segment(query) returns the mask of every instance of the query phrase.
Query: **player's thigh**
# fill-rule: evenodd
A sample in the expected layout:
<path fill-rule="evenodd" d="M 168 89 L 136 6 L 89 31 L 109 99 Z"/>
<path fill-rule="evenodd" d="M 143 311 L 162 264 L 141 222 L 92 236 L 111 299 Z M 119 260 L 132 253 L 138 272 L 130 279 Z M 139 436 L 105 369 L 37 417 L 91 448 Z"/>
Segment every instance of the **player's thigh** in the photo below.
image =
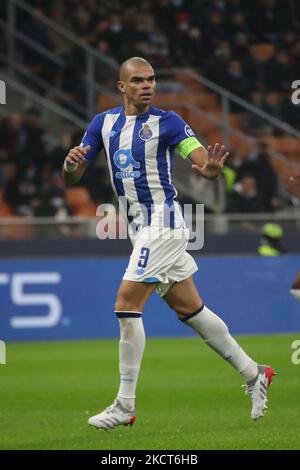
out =
<path fill-rule="evenodd" d="M 182 281 L 174 283 L 167 292 L 163 298 L 169 306 L 171 308 L 176 311 L 177 314 L 183 315 L 187 315 L 192 313 L 199 309 L 203 303 L 203 302 L 195 285 L 194 280 L 192 275 L 186 279 Z"/>
<path fill-rule="evenodd" d="M 158 283 L 150 283 L 138 282 L 122 279 L 116 298 L 115 307 L 115 311 L 132 311 L 141 312 L 143 309 L 146 302 L 150 296 L 157 287 Z"/>

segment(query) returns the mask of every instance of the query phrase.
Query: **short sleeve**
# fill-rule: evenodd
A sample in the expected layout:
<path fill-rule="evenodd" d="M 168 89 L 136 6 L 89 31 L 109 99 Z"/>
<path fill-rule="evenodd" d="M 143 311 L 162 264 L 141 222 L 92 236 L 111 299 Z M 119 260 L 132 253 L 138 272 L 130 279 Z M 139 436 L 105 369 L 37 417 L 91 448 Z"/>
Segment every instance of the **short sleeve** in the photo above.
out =
<path fill-rule="evenodd" d="M 195 134 L 191 128 L 179 115 L 172 111 L 173 112 L 169 112 L 165 119 L 165 123 L 166 141 L 167 145 L 177 145 L 181 141 L 187 138 L 195 136 Z"/>
<path fill-rule="evenodd" d="M 90 123 L 82 139 L 80 146 L 84 147 L 89 145 L 91 146 L 91 150 L 86 154 L 85 159 L 89 161 L 93 160 L 101 149 L 103 148 L 102 131 L 103 118 L 101 114 L 96 115 Z"/>

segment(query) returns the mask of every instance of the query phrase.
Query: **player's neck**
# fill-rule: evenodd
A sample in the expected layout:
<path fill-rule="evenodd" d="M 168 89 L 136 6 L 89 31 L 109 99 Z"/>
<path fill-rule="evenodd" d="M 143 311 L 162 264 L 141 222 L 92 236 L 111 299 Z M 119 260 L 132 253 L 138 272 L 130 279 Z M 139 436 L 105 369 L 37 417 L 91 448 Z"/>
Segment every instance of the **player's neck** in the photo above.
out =
<path fill-rule="evenodd" d="M 129 116 L 141 115 L 149 111 L 150 105 L 145 105 L 137 106 L 131 103 L 125 103 L 125 114 Z"/>

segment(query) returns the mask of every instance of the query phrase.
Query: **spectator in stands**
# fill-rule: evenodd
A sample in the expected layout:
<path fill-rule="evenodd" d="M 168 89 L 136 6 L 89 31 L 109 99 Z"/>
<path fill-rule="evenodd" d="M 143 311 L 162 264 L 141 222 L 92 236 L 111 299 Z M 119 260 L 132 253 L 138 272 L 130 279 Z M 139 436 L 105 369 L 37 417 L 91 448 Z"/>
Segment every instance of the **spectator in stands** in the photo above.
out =
<path fill-rule="evenodd" d="M 258 194 L 257 189 L 256 182 L 254 177 L 250 175 L 244 175 L 235 185 L 233 191 L 228 194 L 227 212 L 232 213 L 256 213 L 262 211 L 262 207 L 261 200 Z"/>
<path fill-rule="evenodd" d="M 272 128 L 265 120 L 261 118 L 256 114 L 249 111 L 244 115 L 243 122 L 245 130 L 251 135 L 259 137 L 259 136 L 263 136 L 272 134 Z M 250 102 L 258 108 L 263 109 L 265 105 L 264 94 L 261 92 L 255 90 L 250 93 Z"/>
<path fill-rule="evenodd" d="M 287 53 L 283 50 L 279 50 L 269 64 L 269 78 L 268 82 L 272 90 L 280 92 L 289 91 L 291 87 L 291 84 L 295 77 L 294 72 L 291 66 L 289 57 Z"/>
<path fill-rule="evenodd" d="M 258 253 L 262 256 L 278 256 L 282 254 L 286 253 L 286 250 L 282 244 L 282 238 L 284 233 L 282 228 L 279 224 L 271 223 L 267 223 L 262 227 L 260 243 L 258 249 Z"/>
<path fill-rule="evenodd" d="M 110 61 L 113 65 L 108 64 L 104 67 L 100 61 L 95 61 L 95 77 L 96 83 L 100 83 L 100 84 L 112 89 L 113 92 L 114 88 L 112 85 L 112 78 L 115 74 L 115 71 L 118 66 L 118 62 L 111 57 Z M 100 40 L 96 45 L 96 49 L 102 54 L 109 56 L 111 55 L 111 50 L 109 42 L 105 40 Z"/>
<path fill-rule="evenodd" d="M 5 36 L 4 31 L 0 31 L 0 66 L 3 67 L 5 66 L 7 54 L 7 39 Z M 0 16 L 2 19 L 1 13 Z"/>
<path fill-rule="evenodd" d="M 39 52 L 23 44 L 17 57 L 18 61 L 32 73 L 62 90 L 69 98 L 70 105 L 79 116 L 86 117 L 87 101 L 85 84 L 87 67 L 86 57 L 81 48 L 60 43 L 59 37 L 38 18 L 40 13 L 45 14 L 88 44 L 97 48 L 99 53 L 112 57 L 116 64 L 131 55 L 147 54 L 155 67 L 188 66 L 193 67 L 209 78 L 278 118 L 286 121 L 297 128 L 300 126 L 300 107 L 291 103 L 291 81 L 300 77 L 300 16 L 297 2 L 293 2 L 293 14 L 291 18 L 290 2 L 270 0 L 254 1 L 238 0 L 182 1 L 166 0 L 142 0 L 138 3 L 122 0 L 87 1 L 84 5 L 78 0 L 59 2 L 27 0 L 36 10 L 34 14 L 27 13 L 17 17 L 18 27 L 26 36 L 50 52 L 57 52 L 57 57 L 64 62 L 58 73 L 51 62 L 41 57 Z M 48 160 L 55 169 L 60 170 L 60 156 L 65 144 L 63 140 L 60 146 L 48 152 L 44 143 L 44 130 L 41 125 L 39 113 L 32 108 L 24 117 L 16 112 L 0 123 L 0 164 L 5 161 L 16 162 L 21 170 L 14 173 L 13 166 L 2 171 L 2 182 L 10 199 L 18 198 L 19 188 L 28 188 L 35 184 L 35 178 L 29 178 L 27 171 L 41 173 Z M 237 179 L 249 174 L 255 178 L 258 193 L 261 197 L 263 210 L 277 210 L 281 205 L 272 168 L 264 151 L 258 150 L 256 157 L 252 151 L 245 162 L 236 167 Z M 109 200 L 112 196 L 109 187 L 102 184 L 107 179 L 101 167 L 96 167 L 93 172 L 93 180 L 83 182 L 89 187 L 95 200 Z M 263 134 L 274 135 L 274 130 L 254 114 L 247 113 L 243 122 L 246 132 L 259 136 Z M 254 59 L 251 45 L 261 42 L 273 43 L 275 47 L 274 57 L 265 59 Z M 109 87 L 113 76 L 112 70 L 99 61 L 95 61 L 95 78 L 99 84 Z M 183 91 L 184 84 L 167 81 L 161 85 L 163 91 Z M 0 31 L 0 62 L 5 59 L 6 41 Z M 4 19 L 6 2 L 0 2 L 0 10 Z M 231 111 L 239 112 L 241 108 L 234 106 Z M 234 165 L 238 162 L 240 156 L 235 156 Z M 101 190 L 97 184 L 97 177 L 101 182 Z"/>
<path fill-rule="evenodd" d="M 264 105 L 263 107 L 266 112 L 270 114 L 274 117 L 278 119 L 282 119 L 282 97 L 279 93 L 275 92 L 273 92 L 267 94 L 264 99 Z"/>
<path fill-rule="evenodd" d="M 230 15 L 229 20 L 229 24 L 230 32 L 233 36 L 236 35 L 240 34 L 245 35 L 250 39 L 254 38 L 253 37 L 252 33 L 247 24 L 245 15 L 239 11 L 240 12 L 235 12 Z"/>
<path fill-rule="evenodd" d="M 52 165 L 46 164 L 43 169 L 42 176 L 42 182 L 40 190 L 39 198 L 34 201 L 32 208 L 36 216 L 46 216 L 53 217 L 64 214 L 69 216 L 71 212 L 65 201 L 65 188 L 60 170 L 53 170 Z"/>
<path fill-rule="evenodd" d="M 4 188 L 4 201 L 12 206 L 16 213 L 25 213 L 27 214 L 32 212 L 30 207 L 31 201 L 37 198 L 39 193 L 39 178 L 33 165 L 28 166 L 24 175 L 21 173 L 19 167 L 14 163 L 8 163 L 5 165 L 6 181 Z"/>
<path fill-rule="evenodd" d="M 25 138 L 23 126 L 23 116 L 19 113 L 16 112 L 12 113 L 0 123 L 0 162 L 8 160 L 13 161 L 20 153 L 24 147 L 24 140 Z"/>
<path fill-rule="evenodd" d="M 66 152 L 66 150 L 70 148 L 71 144 L 72 137 L 70 133 L 64 133 L 61 137 L 59 145 L 49 152 L 47 159 L 47 163 L 49 163 L 50 164 L 52 169 L 55 170 L 61 170 L 63 160 L 64 160 Z"/>
<path fill-rule="evenodd" d="M 72 101 L 73 101 L 84 106 L 86 105 L 86 101 L 85 90 L 83 79 L 86 69 L 86 59 L 85 55 L 82 50 L 74 46 L 70 50 L 65 53 L 63 57 L 64 63 L 63 69 L 61 72 L 61 87 L 64 92 L 69 98 L 71 105 Z"/>
<path fill-rule="evenodd" d="M 234 60 L 229 62 L 227 69 L 223 78 L 223 86 L 228 89 L 233 93 L 236 94 L 242 98 L 247 99 L 249 98 L 251 86 L 250 82 L 245 77 L 243 73 L 241 62 L 237 61 L 238 60 Z M 231 112 L 241 112 L 241 107 L 234 103 L 232 103 L 231 108 Z"/>
<path fill-rule="evenodd" d="M 92 22 L 90 13 L 85 9 L 81 8 L 83 9 L 78 10 L 73 21 L 73 30 L 76 31 L 76 34 L 78 38 L 85 42 L 89 42 L 90 38 Z"/>
<path fill-rule="evenodd" d="M 55 63 L 44 54 L 40 52 L 29 44 L 22 42 L 21 45 L 22 58 L 25 65 L 29 69 L 32 74 L 46 81 L 53 83 L 54 77 L 57 72 Z M 39 19 L 39 15 L 43 14 L 43 10 L 36 9 L 33 15 L 28 14 L 23 18 L 23 22 L 19 17 L 19 30 L 31 41 L 32 41 L 49 53 L 53 52 L 54 48 L 49 36 L 47 29 L 45 29 Z"/>
<path fill-rule="evenodd" d="M 278 179 L 276 174 L 271 165 L 267 151 L 265 146 L 262 143 L 260 146 L 252 145 L 251 149 L 239 168 L 238 171 L 238 178 L 242 178 L 247 175 L 252 177 L 256 183 L 257 192 L 259 196 L 261 206 L 260 210 L 266 212 L 273 211 L 273 207 L 272 202 L 274 197 L 275 206 L 277 206 L 277 202 L 276 197 L 278 197 Z"/>
<path fill-rule="evenodd" d="M 40 112 L 35 108 L 31 107 L 25 112 L 24 119 L 23 129 L 24 135 L 24 146 L 22 152 L 22 159 L 18 162 L 27 166 L 33 164 L 37 169 L 41 169 L 45 161 L 46 156 L 44 138 L 44 130 L 40 123 Z"/>
<path fill-rule="evenodd" d="M 189 182 L 189 186 L 191 191 L 191 195 L 196 202 L 204 204 L 205 213 L 220 213 L 225 211 L 226 205 L 226 181 L 224 175 L 220 175 L 218 181 L 209 181 L 205 179 L 195 172 L 190 175 Z"/>
<path fill-rule="evenodd" d="M 137 5 L 119 0 L 98 2 L 90 1 L 83 6 L 79 0 L 55 3 L 30 0 L 31 5 L 61 23 L 64 18 L 63 26 L 92 46 L 97 47 L 100 53 L 111 56 L 118 62 L 125 60 L 129 56 L 147 53 L 155 67 L 192 66 L 199 70 L 208 77 L 242 97 L 248 99 L 250 92 L 260 92 L 264 94 L 269 92 L 287 90 L 293 68 L 295 76 L 300 69 L 299 52 L 299 32 L 297 18 L 298 8 L 295 1 L 291 11 L 289 2 L 270 0 L 249 2 L 245 0 L 222 0 L 189 2 L 185 1 L 159 0 L 153 2 L 143 0 Z M 70 102 L 80 103 L 86 108 L 86 98 L 83 85 L 86 68 L 85 57 L 81 57 L 78 50 L 64 50 L 58 45 L 60 52 L 59 57 L 65 62 L 55 80 L 70 98 Z M 53 51 L 53 40 L 47 28 L 42 28 L 38 16 L 29 14 L 20 24 L 23 32 L 48 50 Z M 257 59 L 252 57 L 251 44 L 270 42 L 280 48 L 274 59 Z M 96 60 L 97 80 L 110 86 L 108 74 L 104 75 L 106 67 L 98 66 Z M 293 125 L 297 125 L 298 119 L 291 108 L 284 115 Z M 24 57 L 23 66 L 30 67 L 35 62 Z M 220 72 L 220 66 L 227 69 L 225 80 Z M 52 74 L 48 70 L 45 79 L 49 80 Z M 47 69 L 41 60 L 37 62 Z"/>

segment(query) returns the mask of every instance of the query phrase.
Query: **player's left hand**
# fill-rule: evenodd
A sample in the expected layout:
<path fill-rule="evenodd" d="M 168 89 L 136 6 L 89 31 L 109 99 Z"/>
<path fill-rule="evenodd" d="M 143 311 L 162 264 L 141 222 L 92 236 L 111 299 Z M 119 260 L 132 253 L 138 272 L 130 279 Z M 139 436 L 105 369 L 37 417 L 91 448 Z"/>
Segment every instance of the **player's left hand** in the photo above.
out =
<path fill-rule="evenodd" d="M 192 168 L 199 172 L 207 179 L 214 179 L 218 177 L 221 173 L 225 162 L 228 156 L 229 156 L 229 152 L 225 152 L 225 146 L 218 143 L 216 143 L 214 147 L 210 146 L 207 147 L 207 161 L 204 167 L 200 167 L 199 165 L 192 165 Z"/>

